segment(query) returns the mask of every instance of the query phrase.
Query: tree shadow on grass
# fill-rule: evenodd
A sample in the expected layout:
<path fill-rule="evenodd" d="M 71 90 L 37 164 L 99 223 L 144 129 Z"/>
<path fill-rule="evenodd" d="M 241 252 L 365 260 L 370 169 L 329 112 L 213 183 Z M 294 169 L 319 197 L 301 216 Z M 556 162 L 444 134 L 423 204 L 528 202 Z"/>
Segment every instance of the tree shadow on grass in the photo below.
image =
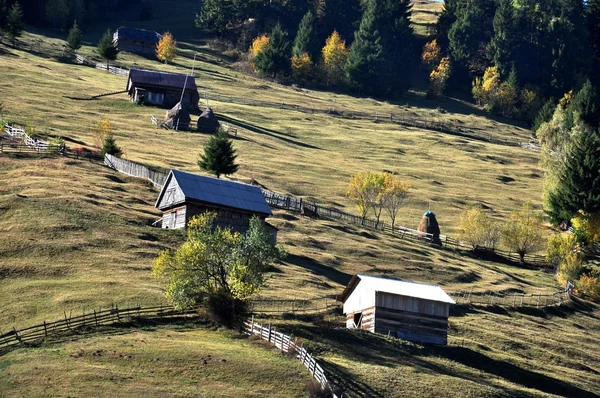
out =
<path fill-rule="evenodd" d="M 322 264 L 309 257 L 301 256 L 290 254 L 285 260 L 285 262 L 307 269 L 318 275 L 325 277 L 331 281 L 346 286 L 351 279 L 351 275 L 340 271 L 334 268 Z"/>
<path fill-rule="evenodd" d="M 227 116 L 221 114 L 217 117 L 221 120 L 239 127 L 253 132 L 259 134 L 266 135 L 280 140 L 286 143 L 309 149 L 322 150 L 321 148 L 308 144 L 304 143 L 285 137 L 286 134 L 269 129 L 261 127 Z"/>

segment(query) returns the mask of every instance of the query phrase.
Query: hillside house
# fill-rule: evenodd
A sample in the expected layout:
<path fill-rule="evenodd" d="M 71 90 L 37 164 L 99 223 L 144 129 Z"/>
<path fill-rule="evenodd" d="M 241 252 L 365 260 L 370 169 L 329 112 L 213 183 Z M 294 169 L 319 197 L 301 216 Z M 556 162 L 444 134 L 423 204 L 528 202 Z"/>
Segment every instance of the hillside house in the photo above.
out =
<path fill-rule="evenodd" d="M 131 28 L 120 26 L 113 35 L 113 42 L 119 51 L 125 51 L 133 53 L 153 55 L 156 53 L 156 47 L 162 36 L 158 32 L 143 29 Z"/>
<path fill-rule="evenodd" d="M 371 276 L 355 275 L 351 280 L 339 299 L 343 304 L 343 312 L 346 316 L 346 324 L 348 329 L 361 329 L 392 336 L 416 342 L 443 345 L 447 345 L 447 335 L 449 311 L 449 305 L 455 303 L 439 286 Z"/>
<path fill-rule="evenodd" d="M 218 214 L 214 226 L 229 227 L 235 232 L 246 233 L 249 227 L 250 218 L 255 215 L 264 221 L 267 228 L 276 242 L 277 228 L 268 224 L 265 220 L 272 212 L 264 197 L 260 187 L 176 170 L 171 170 L 160 193 L 155 206 L 163 212 L 162 228 L 180 229 L 185 228 L 189 220 L 194 216 L 212 210 Z"/>
<path fill-rule="evenodd" d="M 130 69 L 127 86 L 126 88 L 132 101 L 139 103 L 145 103 L 172 108 L 179 103 L 185 86 L 185 92 L 181 102 L 183 107 L 187 109 L 198 107 L 199 95 L 194 76 L 179 74 L 154 71 L 135 69 Z"/>

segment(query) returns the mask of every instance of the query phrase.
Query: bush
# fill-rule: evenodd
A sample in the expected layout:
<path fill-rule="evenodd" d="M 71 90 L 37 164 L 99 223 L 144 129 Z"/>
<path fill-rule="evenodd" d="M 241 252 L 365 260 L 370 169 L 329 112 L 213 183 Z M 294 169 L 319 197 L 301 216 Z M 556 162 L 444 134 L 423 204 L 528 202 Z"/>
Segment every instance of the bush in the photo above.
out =
<path fill-rule="evenodd" d="M 600 278 L 585 274 L 581 276 L 579 280 L 576 284 L 576 291 L 584 297 L 596 302 L 600 302 Z"/>
<path fill-rule="evenodd" d="M 210 319 L 219 325 L 232 329 L 239 330 L 243 330 L 243 324 L 249 316 L 248 302 L 233 298 L 230 293 L 222 292 L 218 292 L 209 295 L 207 299 L 207 308 Z"/>
<path fill-rule="evenodd" d="M 546 256 L 546 260 L 557 270 L 563 261 L 577 249 L 577 240 L 572 234 L 554 234 L 549 237 L 548 242 L 548 250 Z"/>

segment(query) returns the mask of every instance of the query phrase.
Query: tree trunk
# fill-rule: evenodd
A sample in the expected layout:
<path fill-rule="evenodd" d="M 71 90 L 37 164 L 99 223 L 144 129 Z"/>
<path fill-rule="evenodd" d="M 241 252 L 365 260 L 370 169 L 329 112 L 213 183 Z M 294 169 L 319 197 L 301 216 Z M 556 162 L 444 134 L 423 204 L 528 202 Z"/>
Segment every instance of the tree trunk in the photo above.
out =
<path fill-rule="evenodd" d="M 519 255 L 519 264 L 521 265 L 525 265 L 525 257 L 524 259 L 525 254 L 524 252 L 520 252 L 518 253 Z"/>

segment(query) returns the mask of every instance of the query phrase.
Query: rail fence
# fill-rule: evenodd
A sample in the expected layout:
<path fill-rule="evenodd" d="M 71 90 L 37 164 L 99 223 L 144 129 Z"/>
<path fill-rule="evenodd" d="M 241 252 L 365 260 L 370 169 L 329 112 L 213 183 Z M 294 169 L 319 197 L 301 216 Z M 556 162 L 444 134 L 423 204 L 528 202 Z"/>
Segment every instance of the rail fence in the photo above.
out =
<path fill-rule="evenodd" d="M 84 330 L 88 327 L 94 327 L 112 325 L 125 322 L 129 322 L 136 319 L 149 318 L 157 318 L 180 316 L 193 313 L 193 311 L 176 311 L 172 306 L 164 305 L 143 308 L 139 306 L 121 309 L 115 306 L 105 310 L 93 310 L 87 313 L 83 312 L 79 315 L 74 316 L 70 313 L 64 312 L 64 318 L 59 319 L 57 318 L 51 322 L 46 322 L 33 326 L 21 329 L 13 327 L 11 331 L 4 333 L 0 333 L 0 354 L 4 353 L 18 346 L 37 345 L 48 339 L 71 333 L 76 333 Z"/>
<path fill-rule="evenodd" d="M 304 348 L 302 343 L 299 345 L 297 341 L 291 337 L 275 330 L 271 325 L 265 326 L 254 321 L 254 316 L 250 322 L 245 322 L 244 327 L 245 333 L 251 336 L 258 336 L 262 339 L 274 345 L 283 352 L 289 354 L 295 354 L 311 374 L 312 376 L 321 386 L 325 390 L 333 391 L 332 387 L 326 376 L 325 372 L 314 357 Z M 332 392 L 333 397 L 338 398 L 338 396 Z"/>
<path fill-rule="evenodd" d="M 288 313 L 295 314 L 314 314 L 327 312 L 333 309 L 340 308 L 341 304 L 337 299 L 337 295 L 331 295 L 327 296 L 323 296 L 310 299 L 279 299 L 255 298 L 250 301 L 250 311 L 254 314 L 284 314 Z"/>
<path fill-rule="evenodd" d="M 111 66 L 107 67 L 106 63 L 96 63 L 83 56 L 79 54 L 75 54 L 75 59 L 76 63 L 87 66 L 93 67 L 100 70 L 104 70 L 109 72 L 112 74 L 125 77 L 128 77 L 129 73 L 129 69 L 119 67 Z"/>
<path fill-rule="evenodd" d="M 570 294 L 566 291 L 559 291 L 552 293 L 523 293 L 497 292 L 491 291 L 474 293 L 471 291 L 462 291 L 449 294 L 457 304 L 469 305 L 473 304 L 512 307 L 536 307 L 536 308 L 561 305 L 570 301 Z"/>
<path fill-rule="evenodd" d="M 409 127 L 414 127 L 432 131 L 472 138 L 489 142 L 494 144 L 517 147 L 529 149 L 530 142 L 522 142 L 518 140 L 513 140 L 498 138 L 489 133 L 461 127 L 454 123 L 434 119 L 426 120 L 422 120 L 416 117 L 404 114 L 392 113 L 370 113 L 352 110 L 343 110 L 336 107 L 334 103 L 331 107 L 307 107 L 296 103 L 294 104 L 282 102 L 265 101 L 212 93 L 205 89 L 203 97 L 206 102 L 213 100 L 219 102 L 230 103 L 242 105 L 282 109 L 283 110 L 291 110 L 311 114 L 326 114 L 337 117 L 348 119 L 354 119 L 378 121 L 384 121 Z"/>
<path fill-rule="evenodd" d="M 18 126 L 12 126 L 7 123 L 5 126 L 5 133 L 14 138 L 22 139 L 25 145 L 35 149 L 39 152 L 48 150 L 53 145 L 47 142 L 35 139 L 29 136 L 23 128 Z"/>

